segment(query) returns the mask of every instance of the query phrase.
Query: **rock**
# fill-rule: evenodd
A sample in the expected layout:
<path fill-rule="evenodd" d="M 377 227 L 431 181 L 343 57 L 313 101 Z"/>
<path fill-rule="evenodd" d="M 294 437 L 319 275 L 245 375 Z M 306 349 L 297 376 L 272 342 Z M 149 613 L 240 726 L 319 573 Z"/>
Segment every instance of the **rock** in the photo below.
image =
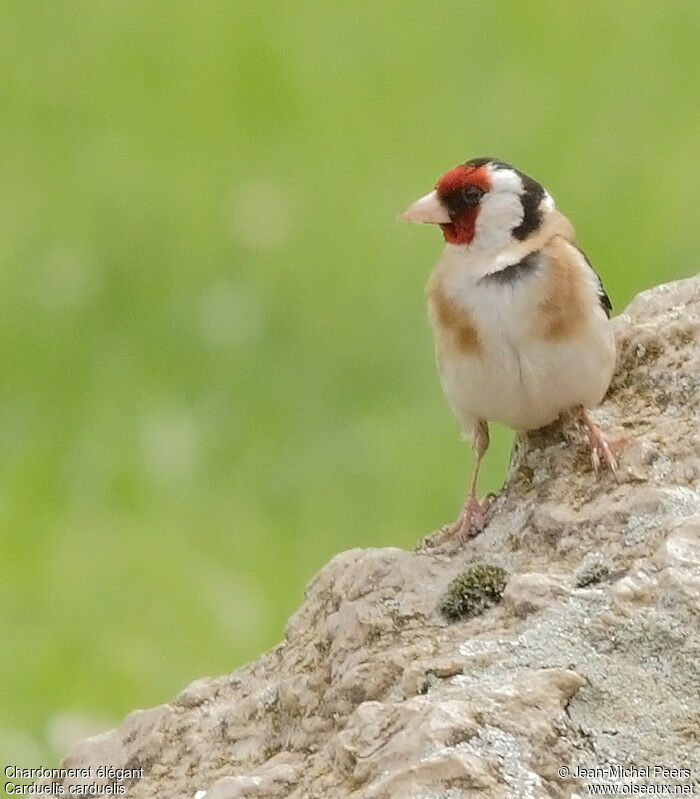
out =
<path fill-rule="evenodd" d="M 267 762 L 247 775 L 224 777 L 216 782 L 210 789 L 206 790 L 200 799 L 237 799 L 241 797 L 279 797 L 283 799 L 288 795 L 291 788 L 299 781 L 304 764 L 304 759 L 302 755 L 288 752 L 280 752 L 270 758 Z"/>
<path fill-rule="evenodd" d="M 564 581 L 543 573 L 529 573 L 525 572 L 514 576 L 510 581 L 503 595 L 503 600 L 515 616 L 524 616 L 542 609 L 550 605 L 557 596 L 563 596 L 566 592 L 566 587 Z"/>
<path fill-rule="evenodd" d="M 700 498 L 698 417 L 700 280 L 694 277 L 642 293 L 615 322 L 619 363 L 608 397 L 594 415 L 609 432 L 621 439 L 619 483 L 606 471 L 597 479 L 591 471 L 583 433 L 567 419 L 517 439 L 506 485 L 491 507 L 485 531 L 462 547 L 441 546 L 439 533 L 423 541 L 415 554 L 398 549 L 354 550 L 338 555 L 310 582 L 304 604 L 288 622 L 284 643 L 230 676 L 195 681 L 172 704 L 131 714 L 118 730 L 78 743 L 61 765 L 143 769 L 143 778 L 124 780 L 125 796 L 212 799 L 260 797 L 384 799 L 569 797 L 587 795 L 584 779 L 561 775 L 560 768 L 660 765 L 691 769 L 697 767 L 700 721 Z M 501 602 L 449 623 L 437 610 L 450 583 L 480 563 L 508 574 Z"/>
<path fill-rule="evenodd" d="M 574 573 L 575 583 L 576 587 L 585 587 L 609 578 L 615 569 L 612 561 L 601 553 L 596 551 L 586 553 L 579 566 Z"/>

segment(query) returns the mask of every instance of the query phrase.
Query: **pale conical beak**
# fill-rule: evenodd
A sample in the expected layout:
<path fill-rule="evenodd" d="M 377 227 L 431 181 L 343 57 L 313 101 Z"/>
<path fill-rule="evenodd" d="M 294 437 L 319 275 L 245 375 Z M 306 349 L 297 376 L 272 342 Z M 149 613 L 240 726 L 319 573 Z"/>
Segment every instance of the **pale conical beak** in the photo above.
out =
<path fill-rule="evenodd" d="M 438 197 L 437 192 L 434 190 L 418 200 L 411 205 L 401 214 L 400 218 L 413 222 L 431 224 L 443 224 L 451 221 L 447 211 Z"/>

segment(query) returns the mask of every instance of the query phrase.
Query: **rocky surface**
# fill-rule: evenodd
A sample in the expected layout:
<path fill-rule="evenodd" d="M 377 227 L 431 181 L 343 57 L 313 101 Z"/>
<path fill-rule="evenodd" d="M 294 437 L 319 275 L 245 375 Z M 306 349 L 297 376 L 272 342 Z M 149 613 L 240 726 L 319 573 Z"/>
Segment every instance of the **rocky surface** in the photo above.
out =
<path fill-rule="evenodd" d="M 311 582 L 303 605 L 288 623 L 283 644 L 232 675 L 193 682 L 169 705 L 132 713 L 118 729 L 76 745 L 62 766 L 143 768 L 143 778 L 123 780 L 127 797 L 222 799 L 272 797 L 357 799 L 503 797 L 568 797 L 588 795 L 585 783 L 606 781 L 571 777 L 577 767 L 662 765 L 690 769 L 692 776 L 649 780 L 700 787 L 700 486 L 698 418 L 700 278 L 665 285 L 639 295 L 617 320 L 618 366 L 609 395 L 594 415 L 608 432 L 621 439 L 619 482 L 608 472 L 593 476 L 583 434 L 569 419 L 517 440 L 506 486 L 493 505 L 485 531 L 459 549 L 441 543 L 441 533 L 423 541 L 415 554 L 398 549 L 352 550 L 336 556 Z M 437 610 L 452 579 L 476 563 L 504 568 L 508 580 L 500 601 L 476 615 L 449 623 Z"/>

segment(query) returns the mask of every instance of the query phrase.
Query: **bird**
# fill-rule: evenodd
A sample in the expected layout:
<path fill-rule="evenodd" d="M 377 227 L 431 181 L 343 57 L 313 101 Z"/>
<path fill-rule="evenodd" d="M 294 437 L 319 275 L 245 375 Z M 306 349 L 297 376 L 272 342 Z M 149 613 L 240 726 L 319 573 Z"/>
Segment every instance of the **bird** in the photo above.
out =
<path fill-rule="evenodd" d="M 540 429 L 570 410 L 587 431 L 592 466 L 597 475 L 602 462 L 617 476 L 612 445 L 592 418 L 590 410 L 601 402 L 610 384 L 615 366 L 615 343 L 610 315 L 613 308 L 599 276 L 578 243 L 573 225 L 539 182 L 510 164 L 493 157 L 477 157 L 455 167 L 441 177 L 433 190 L 410 205 L 400 217 L 411 222 L 439 225 L 446 244 L 426 286 L 428 312 L 434 339 L 436 360 L 443 391 L 464 437 L 471 442 L 474 454 L 472 476 L 463 510 L 447 533 L 463 541 L 482 531 L 490 501 L 477 499 L 477 483 L 480 465 L 489 445 L 489 422 L 500 422 L 518 432 Z"/>

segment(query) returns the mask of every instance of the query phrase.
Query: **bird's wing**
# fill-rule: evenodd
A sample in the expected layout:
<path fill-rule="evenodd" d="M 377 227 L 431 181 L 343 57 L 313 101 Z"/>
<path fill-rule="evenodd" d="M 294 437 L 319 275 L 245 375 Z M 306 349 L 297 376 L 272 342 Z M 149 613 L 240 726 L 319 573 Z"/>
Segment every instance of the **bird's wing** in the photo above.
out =
<path fill-rule="evenodd" d="M 600 304 L 609 319 L 612 309 L 612 305 L 608 295 L 604 287 L 600 276 L 594 268 L 584 251 L 579 246 L 573 226 L 566 216 L 559 212 L 555 212 L 556 216 L 555 229 L 555 234 L 563 238 L 577 250 L 580 252 L 587 266 L 590 270 L 595 279 L 597 285 Z"/>
<path fill-rule="evenodd" d="M 595 277 L 597 285 L 599 301 L 609 319 L 612 309 L 612 304 L 604 287 L 600 276 L 594 268 L 586 254 L 581 248 L 574 244 L 583 257 L 587 266 L 591 271 Z"/>

